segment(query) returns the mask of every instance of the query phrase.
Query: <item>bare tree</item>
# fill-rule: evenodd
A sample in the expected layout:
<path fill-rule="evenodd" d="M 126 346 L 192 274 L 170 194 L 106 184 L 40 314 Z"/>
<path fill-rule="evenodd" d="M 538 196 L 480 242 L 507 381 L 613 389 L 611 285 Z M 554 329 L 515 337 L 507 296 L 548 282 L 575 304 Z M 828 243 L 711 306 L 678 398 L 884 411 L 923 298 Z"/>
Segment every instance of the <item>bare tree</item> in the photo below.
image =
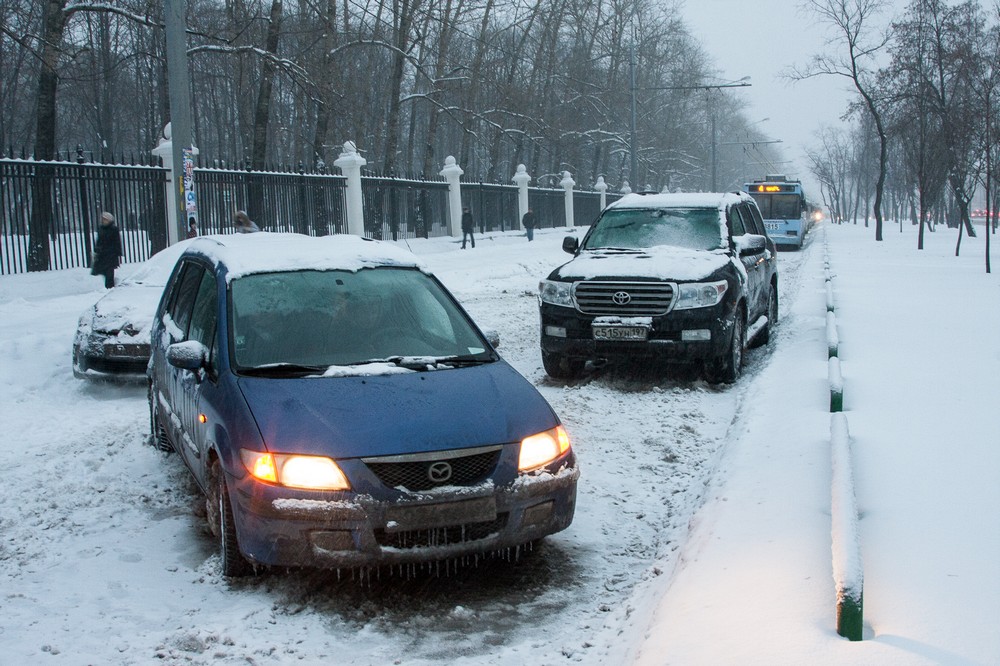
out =
<path fill-rule="evenodd" d="M 808 66 L 803 69 L 793 69 L 791 75 L 793 79 L 801 80 L 821 75 L 829 75 L 847 78 L 853 83 L 874 123 L 879 139 L 879 167 L 873 210 L 875 218 L 876 241 L 883 241 L 883 226 L 882 203 L 887 167 L 888 143 L 875 72 L 875 60 L 889 41 L 885 34 L 871 34 L 876 32 L 872 24 L 884 6 L 883 0 L 809 0 L 808 3 L 824 23 L 833 28 L 846 52 L 840 55 L 819 54 L 814 56 Z"/>

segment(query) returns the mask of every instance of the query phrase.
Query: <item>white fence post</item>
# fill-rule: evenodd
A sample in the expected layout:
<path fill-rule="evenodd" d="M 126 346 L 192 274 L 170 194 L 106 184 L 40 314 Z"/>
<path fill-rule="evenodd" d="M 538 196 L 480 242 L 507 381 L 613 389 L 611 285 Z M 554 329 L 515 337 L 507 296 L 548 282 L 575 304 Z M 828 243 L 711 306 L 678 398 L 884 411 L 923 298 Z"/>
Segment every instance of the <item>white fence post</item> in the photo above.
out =
<path fill-rule="evenodd" d="M 356 146 L 353 141 L 346 141 L 344 145 L 344 150 L 333 164 L 340 168 L 347 181 L 346 193 L 347 233 L 364 237 L 364 213 L 361 180 L 361 167 L 368 163 L 357 151 Z"/>
<path fill-rule="evenodd" d="M 608 189 L 608 185 L 605 181 L 603 176 L 598 176 L 598 178 L 594 188 L 600 195 L 600 209 L 603 211 L 607 204 L 606 199 L 606 193 Z"/>
<path fill-rule="evenodd" d="M 524 164 L 519 164 L 513 177 L 512 180 L 518 187 L 518 221 L 515 229 L 519 228 L 520 222 L 523 218 L 529 207 L 528 192 L 528 184 L 531 180 L 530 176 L 527 172 Z"/>
<path fill-rule="evenodd" d="M 563 180 L 559 183 L 565 190 L 565 226 L 569 227 L 573 227 L 575 223 L 573 200 L 573 188 L 576 184 L 569 171 L 563 171 Z"/>
<path fill-rule="evenodd" d="M 449 191 L 449 208 L 448 231 L 449 235 L 456 236 L 460 233 L 460 222 L 462 214 L 462 206 L 460 178 L 464 172 L 459 166 L 453 156 L 447 156 L 445 162 L 445 167 L 438 173 L 448 181 Z"/>
<path fill-rule="evenodd" d="M 620 193 L 623 195 L 631 194 L 632 190 L 628 181 L 624 180 L 620 189 Z"/>

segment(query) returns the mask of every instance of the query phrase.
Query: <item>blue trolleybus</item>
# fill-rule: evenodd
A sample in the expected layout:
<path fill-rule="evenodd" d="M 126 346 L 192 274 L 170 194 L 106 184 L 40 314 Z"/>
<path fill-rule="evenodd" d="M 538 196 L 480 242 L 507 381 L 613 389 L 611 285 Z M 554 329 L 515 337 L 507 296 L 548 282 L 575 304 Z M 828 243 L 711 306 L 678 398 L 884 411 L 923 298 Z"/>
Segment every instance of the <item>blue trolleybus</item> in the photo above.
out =
<path fill-rule="evenodd" d="M 777 245 L 790 246 L 801 249 L 804 238 L 810 227 L 811 219 L 807 213 L 808 208 L 800 180 L 788 180 L 784 175 L 769 175 L 764 179 L 746 183 L 743 189 L 756 200 L 769 235 Z"/>

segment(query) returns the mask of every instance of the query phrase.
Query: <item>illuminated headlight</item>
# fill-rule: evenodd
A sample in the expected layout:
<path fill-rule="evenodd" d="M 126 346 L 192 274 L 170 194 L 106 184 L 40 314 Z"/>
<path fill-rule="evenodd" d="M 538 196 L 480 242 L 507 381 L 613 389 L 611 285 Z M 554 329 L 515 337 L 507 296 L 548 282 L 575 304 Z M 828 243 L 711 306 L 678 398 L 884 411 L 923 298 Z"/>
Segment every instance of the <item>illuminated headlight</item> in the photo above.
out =
<path fill-rule="evenodd" d="M 565 454 L 570 448 L 569 436 L 561 425 L 553 429 L 527 437 L 521 441 L 518 465 L 519 472 L 529 471 L 543 466 L 555 460 Z"/>
<path fill-rule="evenodd" d="M 539 284 L 539 297 L 542 302 L 567 307 L 573 307 L 571 292 L 572 283 L 561 282 L 546 280 L 542 280 Z"/>
<path fill-rule="evenodd" d="M 713 306 L 718 304 L 722 299 L 728 287 L 728 283 L 723 281 L 708 283 L 687 283 L 678 285 L 674 309 L 679 310 Z"/>
<path fill-rule="evenodd" d="M 252 476 L 259 480 L 288 487 L 315 490 L 349 490 L 351 485 L 337 464 L 330 458 L 319 456 L 276 454 L 241 449 L 240 453 L 243 463 Z"/>

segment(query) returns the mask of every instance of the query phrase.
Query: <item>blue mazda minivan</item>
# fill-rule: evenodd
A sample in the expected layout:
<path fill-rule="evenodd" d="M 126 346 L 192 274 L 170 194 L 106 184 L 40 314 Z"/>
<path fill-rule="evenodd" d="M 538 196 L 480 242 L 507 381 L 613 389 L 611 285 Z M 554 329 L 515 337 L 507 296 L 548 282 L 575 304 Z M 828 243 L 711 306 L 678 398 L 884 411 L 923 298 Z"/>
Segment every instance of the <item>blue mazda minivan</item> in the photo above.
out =
<path fill-rule="evenodd" d="M 320 237 L 260 233 L 205 237 L 194 242 L 181 256 L 166 287 L 155 317 L 148 374 L 152 440 L 159 448 L 179 453 L 205 495 L 209 527 L 218 540 L 224 576 L 247 575 L 261 566 L 362 567 L 451 559 L 523 545 L 566 528 L 572 522 L 579 471 L 567 434 L 556 414 L 536 389 L 497 354 L 495 347 L 441 283 L 413 255 L 393 245 L 346 235 Z"/>

